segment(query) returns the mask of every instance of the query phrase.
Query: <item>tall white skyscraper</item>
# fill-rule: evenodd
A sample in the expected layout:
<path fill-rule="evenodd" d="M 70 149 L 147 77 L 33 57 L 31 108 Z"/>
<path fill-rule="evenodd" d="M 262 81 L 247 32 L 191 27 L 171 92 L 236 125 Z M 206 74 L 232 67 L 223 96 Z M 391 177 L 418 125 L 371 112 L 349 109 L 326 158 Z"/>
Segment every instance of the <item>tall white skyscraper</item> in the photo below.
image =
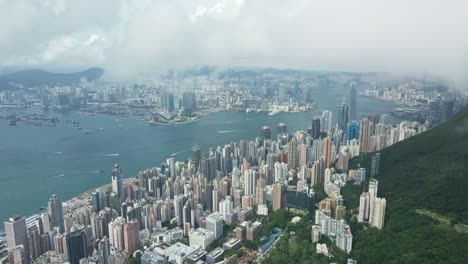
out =
<path fill-rule="evenodd" d="M 223 233 L 223 218 L 221 214 L 216 212 L 210 215 L 206 218 L 206 229 L 211 231 L 214 233 L 215 239 L 217 239 L 221 237 Z"/>
<path fill-rule="evenodd" d="M 255 170 L 249 169 L 244 172 L 244 195 L 248 196 L 249 195 L 253 195 L 255 194 L 255 190 L 257 178 L 257 173 Z"/>
<path fill-rule="evenodd" d="M 219 212 L 220 212 L 222 216 L 224 221 L 226 221 L 226 217 L 233 209 L 233 202 L 231 196 L 226 196 L 226 198 L 220 202 L 219 203 Z"/>
<path fill-rule="evenodd" d="M 377 197 L 378 185 L 378 180 L 374 178 L 371 178 L 369 181 L 369 193 L 371 197 Z"/>
<path fill-rule="evenodd" d="M 47 210 L 49 218 L 50 223 L 50 227 L 59 227 L 61 228 L 61 232 L 65 232 L 64 225 L 64 219 L 62 202 L 58 196 L 54 194 L 49 200 L 48 202 L 48 206 Z"/>
<path fill-rule="evenodd" d="M 332 126 L 332 112 L 327 110 L 325 110 L 324 112 L 323 110 L 320 120 L 320 127 L 322 131 L 327 131 L 331 130 Z"/>
<path fill-rule="evenodd" d="M 370 225 L 379 229 L 382 229 L 384 225 L 385 214 L 386 204 L 386 199 L 384 198 L 375 198 L 370 201 L 373 203 L 373 212 L 371 216 L 370 214 Z"/>
<path fill-rule="evenodd" d="M 360 198 L 359 211 L 358 218 L 358 222 L 364 222 L 368 220 L 369 216 L 369 210 L 370 198 L 370 194 L 367 192 L 365 192 L 361 194 Z"/>

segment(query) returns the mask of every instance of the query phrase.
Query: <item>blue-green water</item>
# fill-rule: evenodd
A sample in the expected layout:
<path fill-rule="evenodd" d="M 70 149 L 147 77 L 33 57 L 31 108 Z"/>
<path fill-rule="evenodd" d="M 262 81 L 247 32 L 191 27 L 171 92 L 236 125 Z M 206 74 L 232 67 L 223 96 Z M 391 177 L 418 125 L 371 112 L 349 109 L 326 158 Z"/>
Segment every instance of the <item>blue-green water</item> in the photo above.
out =
<path fill-rule="evenodd" d="M 347 95 L 347 89 L 316 89 L 314 97 L 319 106 L 316 111 L 303 113 L 282 113 L 271 117 L 266 113 L 222 112 L 205 116 L 198 122 L 175 126 L 151 125 L 141 121 L 101 115 L 85 116 L 75 112 L 56 112 L 50 111 L 49 115 L 56 115 L 62 120 L 80 120 L 82 129 L 88 129 L 93 132 L 87 135 L 70 124 L 61 123 L 55 127 L 39 127 L 18 123 L 18 127 L 10 127 L 7 120 L 0 120 L 0 181 L 1 185 L 0 198 L 0 222 L 15 214 L 29 215 L 38 211 L 39 207 L 45 206 L 50 195 L 55 193 L 65 200 L 87 190 L 101 186 L 110 182 L 110 170 L 115 162 L 120 164 L 126 176 L 133 176 L 140 170 L 158 165 L 173 153 L 177 153 L 176 159 L 183 160 L 189 158 L 191 146 L 196 143 L 202 146 L 203 153 L 212 147 L 243 139 L 252 139 L 259 135 L 259 130 L 262 125 L 269 125 L 272 129 L 272 134 L 276 133 L 275 128 L 277 123 L 282 122 L 286 123 L 290 132 L 307 128 L 313 116 L 325 108 L 334 111 L 334 116 L 343 95 Z M 398 106 L 394 104 L 364 97 L 358 97 L 358 110 L 359 115 L 387 113 Z M 95 130 L 102 127 L 104 131 L 96 132 Z M 40 113 L 41 109 L 29 110 Z M 219 131 L 231 131 L 226 133 L 219 133 Z M 100 174 L 101 168 L 105 173 Z"/>

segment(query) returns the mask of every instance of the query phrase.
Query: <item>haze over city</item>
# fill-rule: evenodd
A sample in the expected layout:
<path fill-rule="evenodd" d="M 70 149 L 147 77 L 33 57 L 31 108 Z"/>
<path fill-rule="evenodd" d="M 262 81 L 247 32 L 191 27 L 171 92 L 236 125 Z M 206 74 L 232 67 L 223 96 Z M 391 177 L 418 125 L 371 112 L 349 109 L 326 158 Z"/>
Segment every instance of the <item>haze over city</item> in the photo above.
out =
<path fill-rule="evenodd" d="M 232 264 L 337 263 L 341 264 L 410 263 L 465 263 L 468 258 L 468 159 L 468 1 L 413 0 L 314 1 L 244 0 L 101 0 L 0 0 L 0 224 L 0 264 Z"/>
<path fill-rule="evenodd" d="M 142 77 L 152 77 L 162 70 L 203 65 L 253 67 L 269 67 L 335 71 L 368 72 L 382 71 L 393 73 L 431 73 L 441 75 L 459 83 L 466 81 L 468 66 L 468 4 L 464 1 L 345 1 L 276 1 L 266 0 L 254 1 L 232 0 L 210 1 L 68 1 L 64 0 L 30 1 L 0 1 L 0 14 L 3 19 L 0 35 L 0 69 L 42 68 L 56 71 L 73 70 L 96 66 L 106 68 L 106 77 L 128 79 Z"/>

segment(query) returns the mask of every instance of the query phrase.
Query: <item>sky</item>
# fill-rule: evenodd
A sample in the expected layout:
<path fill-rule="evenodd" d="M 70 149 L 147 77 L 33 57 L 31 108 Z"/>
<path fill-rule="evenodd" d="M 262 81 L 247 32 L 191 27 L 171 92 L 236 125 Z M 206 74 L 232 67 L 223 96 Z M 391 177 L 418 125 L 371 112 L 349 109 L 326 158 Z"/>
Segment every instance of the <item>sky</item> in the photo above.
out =
<path fill-rule="evenodd" d="M 266 67 L 359 72 L 376 71 L 403 73 L 433 73 L 456 79 L 466 80 L 468 73 L 468 1 L 446 0 L 365 0 L 357 1 L 320 0 L 290 0 L 137 0 L 133 1 L 119 0 L 0 0 L 0 71 L 15 68 L 42 68 L 56 71 L 67 70 L 77 70 L 97 66 L 106 69 L 106 77 L 126 79 L 152 76 L 166 69 L 208 65 L 224 67 Z"/>

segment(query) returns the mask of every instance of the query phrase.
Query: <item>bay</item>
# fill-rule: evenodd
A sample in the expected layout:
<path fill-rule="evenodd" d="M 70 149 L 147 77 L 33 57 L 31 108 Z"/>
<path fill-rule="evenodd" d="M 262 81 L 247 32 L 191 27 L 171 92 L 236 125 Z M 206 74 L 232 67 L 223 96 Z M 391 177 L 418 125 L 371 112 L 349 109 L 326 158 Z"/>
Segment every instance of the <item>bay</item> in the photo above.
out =
<path fill-rule="evenodd" d="M 49 111 L 48 116 L 57 116 L 62 122 L 55 127 L 36 127 L 19 122 L 17 127 L 10 127 L 7 120 L 0 120 L 0 187 L 0 222 L 16 214 L 27 216 L 37 212 L 41 206 L 46 206 L 48 198 L 55 193 L 65 201 L 85 191 L 110 183 L 110 171 L 115 163 L 119 163 L 126 177 L 134 176 L 138 171 L 159 165 L 174 153 L 176 160 L 185 160 L 189 158 L 192 145 L 199 144 L 204 154 L 211 148 L 244 139 L 251 140 L 260 135 L 260 128 L 264 125 L 270 125 L 273 136 L 276 132 L 276 124 L 282 122 L 286 124 L 289 132 L 307 129 L 313 117 L 325 109 L 333 111 L 334 119 L 339 105 L 349 90 L 340 86 L 335 88 L 319 88 L 314 91 L 314 99 L 319 107 L 315 111 L 300 113 L 281 113 L 272 117 L 266 113 L 225 111 L 205 116 L 197 122 L 173 126 L 151 125 L 140 120 L 128 119 L 103 115 L 86 116 L 74 111 Z M 359 116 L 388 113 L 399 106 L 395 104 L 367 97 L 358 96 L 358 112 Z M 90 130 L 91 134 L 85 134 L 64 120 L 79 120 L 82 128 Z M 44 113 L 42 109 L 27 109 L 28 112 Z M 389 116 L 389 121 L 395 122 L 400 120 Z M 12 111 L 4 109 L 0 112 Z M 102 127 L 103 131 L 95 131 Z"/>

